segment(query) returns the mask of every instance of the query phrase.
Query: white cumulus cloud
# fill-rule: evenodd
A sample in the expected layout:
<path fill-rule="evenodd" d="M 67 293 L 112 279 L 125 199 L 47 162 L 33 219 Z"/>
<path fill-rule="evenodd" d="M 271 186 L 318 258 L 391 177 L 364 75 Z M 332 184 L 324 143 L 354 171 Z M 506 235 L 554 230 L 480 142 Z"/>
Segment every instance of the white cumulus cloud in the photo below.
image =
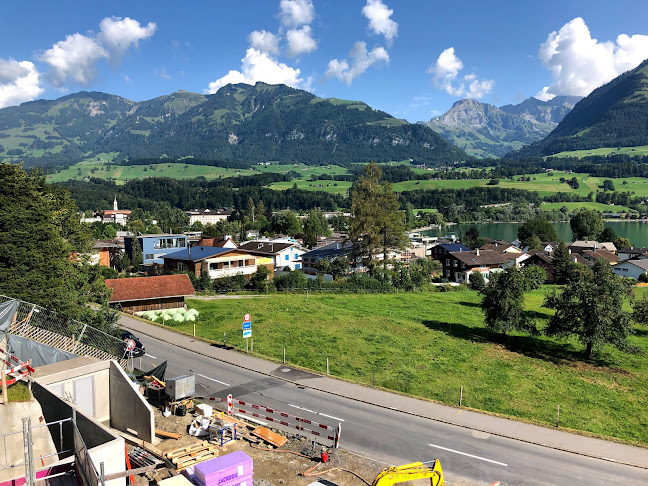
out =
<path fill-rule="evenodd" d="M 398 23 L 391 19 L 391 15 L 394 13 L 393 9 L 389 9 L 381 0 L 367 0 L 367 4 L 363 7 L 362 12 L 365 17 L 369 20 L 369 26 L 374 33 L 380 35 L 384 35 L 386 41 L 390 44 L 397 35 L 398 31 Z"/>
<path fill-rule="evenodd" d="M 463 62 L 456 56 L 454 48 L 451 47 L 444 50 L 439 56 L 436 62 L 426 71 L 433 75 L 433 79 L 436 86 L 453 96 L 477 99 L 481 98 L 493 90 L 494 85 L 494 81 L 480 79 L 473 73 L 462 76 L 459 74 L 464 68 Z"/>
<path fill-rule="evenodd" d="M 108 17 L 102 20 L 100 24 L 100 32 L 95 36 L 83 35 L 79 33 L 67 35 L 65 39 L 56 43 L 49 49 L 42 53 L 37 59 L 49 65 L 48 79 L 56 87 L 61 87 L 69 82 L 86 86 L 92 83 L 97 75 L 97 65 L 100 60 L 104 59 L 114 64 L 118 63 L 129 48 L 133 46 L 137 47 L 140 40 L 151 37 L 156 29 L 156 23 L 149 23 L 145 28 L 137 21 L 130 18 Z"/>
<path fill-rule="evenodd" d="M 311 0 L 280 0 L 280 17 L 283 25 L 289 27 L 295 27 L 311 23 L 315 15 L 315 11 L 314 6 Z"/>
<path fill-rule="evenodd" d="M 350 62 L 345 59 L 341 61 L 337 59 L 329 60 L 326 76 L 330 77 L 334 77 L 347 84 L 350 85 L 354 79 L 363 73 L 374 64 L 383 62 L 389 64 L 389 56 L 386 50 L 382 47 L 378 47 L 368 52 L 366 43 L 362 41 L 358 41 L 354 45 L 349 54 Z"/>
<path fill-rule="evenodd" d="M 559 31 L 551 32 L 544 43 L 540 46 L 538 57 L 551 72 L 553 80 L 551 86 L 544 87 L 535 97 L 547 101 L 557 95 L 572 95 L 585 96 L 598 87 L 608 82 L 620 74 L 635 67 L 648 57 L 648 36 L 620 34 L 615 41 L 600 42 L 592 37 L 589 29 L 582 18 L 578 17 L 565 24 Z"/>
<path fill-rule="evenodd" d="M 278 62 L 267 54 L 251 47 L 247 49 L 245 57 L 241 60 L 242 64 L 240 71 L 234 70 L 229 71 L 226 75 L 210 83 L 204 93 L 212 94 L 227 84 L 234 84 L 238 83 L 255 84 L 258 80 L 270 84 L 285 84 L 292 87 L 303 87 L 308 83 L 302 78 L 300 78 L 300 70 L 290 67 L 283 63 Z"/>
<path fill-rule="evenodd" d="M 87 86 L 96 78 L 97 70 L 97 63 L 100 59 L 108 57 L 108 51 L 95 39 L 77 33 L 72 35 L 68 35 L 65 40 L 57 42 L 54 46 L 43 53 L 39 59 L 50 66 L 49 78 L 51 83 L 57 87 L 61 87 L 68 81 Z"/>
<path fill-rule="evenodd" d="M 313 39 L 311 27 L 308 24 L 299 29 L 291 29 L 286 33 L 286 37 L 288 44 L 286 55 L 290 57 L 295 57 L 305 53 L 311 52 L 317 49 L 317 42 Z"/>
<path fill-rule="evenodd" d="M 40 76 L 34 64 L 28 61 L 17 61 L 12 59 L 6 60 L 0 58 L 0 108 L 19 104 L 26 101 L 30 101 L 34 99 L 44 91 L 40 86 Z"/>
<path fill-rule="evenodd" d="M 279 50 L 279 38 L 274 34 L 265 30 L 260 31 L 253 31 L 248 37 L 251 47 L 259 51 L 271 54 L 278 54 Z"/>
<path fill-rule="evenodd" d="M 137 47 L 140 40 L 150 38 L 156 30 L 156 24 L 150 21 L 146 26 L 142 26 L 138 21 L 128 17 L 124 18 L 116 17 L 106 17 L 101 21 L 100 26 L 101 30 L 97 37 L 103 46 L 118 56 L 122 56 L 132 46 Z"/>

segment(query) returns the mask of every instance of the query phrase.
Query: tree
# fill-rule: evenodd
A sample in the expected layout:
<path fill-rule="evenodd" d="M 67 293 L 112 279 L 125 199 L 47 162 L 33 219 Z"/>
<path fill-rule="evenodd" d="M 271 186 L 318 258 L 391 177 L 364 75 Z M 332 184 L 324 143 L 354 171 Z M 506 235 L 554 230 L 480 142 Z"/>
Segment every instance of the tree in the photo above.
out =
<path fill-rule="evenodd" d="M 600 235 L 600 240 L 603 242 L 611 242 L 616 244 L 618 237 L 615 232 L 612 228 L 604 228 Z"/>
<path fill-rule="evenodd" d="M 574 336 L 586 346 L 585 359 L 591 359 L 594 350 L 607 343 L 611 344 L 624 351 L 628 348 L 627 338 L 632 332 L 632 321 L 630 313 L 623 310 L 624 298 L 632 296 L 631 283 L 613 273 L 609 264 L 598 260 L 590 271 L 585 266 L 582 270 L 587 278 L 571 279 L 561 293 L 548 294 L 543 305 L 548 308 L 555 309 L 556 313 L 551 317 L 545 331 L 548 336 L 566 337 Z"/>
<path fill-rule="evenodd" d="M 250 279 L 249 283 L 252 289 L 257 290 L 263 291 L 267 291 L 271 289 L 273 285 L 269 278 L 271 271 L 264 265 L 258 265 L 256 271 Z"/>
<path fill-rule="evenodd" d="M 189 226 L 190 217 L 182 210 L 178 208 L 172 208 L 169 206 L 163 206 L 157 213 L 158 226 L 164 231 L 169 231 L 173 233 L 180 233 L 187 230 Z"/>
<path fill-rule="evenodd" d="M 143 255 L 141 246 L 140 245 L 139 240 L 136 236 L 132 238 L 132 247 L 130 259 L 131 260 L 131 264 L 135 267 L 135 271 L 137 271 L 139 265 L 143 264 Z"/>
<path fill-rule="evenodd" d="M 604 191 L 615 191 L 615 187 L 613 181 L 609 179 L 607 179 L 603 181 L 603 186 Z"/>
<path fill-rule="evenodd" d="M 469 284 L 470 288 L 477 291 L 482 291 L 486 286 L 486 282 L 484 277 L 482 273 L 478 271 L 470 273 Z"/>
<path fill-rule="evenodd" d="M 309 248 L 316 246 L 318 236 L 330 236 L 331 233 L 328 222 L 321 210 L 317 209 L 312 209 L 304 220 L 303 231 L 304 232 L 303 237 L 304 244 Z"/>
<path fill-rule="evenodd" d="M 272 220 L 272 228 L 275 232 L 291 236 L 293 236 L 301 232 L 302 228 L 300 223 L 295 213 L 290 210 L 281 210 L 274 214 Z"/>
<path fill-rule="evenodd" d="M 413 206 L 410 202 L 406 202 L 404 207 L 405 217 L 405 221 L 406 227 L 411 229 L 415 226 L 416 222 L 416 216 L 414 212 Z"/>
<path fill-rule="evenodd" d="M 518 229 L 518 238 L 523 246 L 530 246 L 533 236 L 536 236 L 542 242 L 556 241 L 558 238 L 555 230 L 552 224 L 547 219 L 540 217 L 528 218 Z"/>
<path fill-rule="evenodd" d="M 567 279 L 570 264 L 571 264 L 570 254 L 566 244 L 561 240 L 553 253 L 553 269 L 554 283 L 559 284 L 564 284 Z"/>
<path fill-rule="evenodd" d="M 400 205 L 390 183 L 386 181 L 380 182 L 382 172 L 378 165 L 372 162 L 365 167 L 365 173 L 354 183 L 351 196 L 352 200 L 350 232 L 350 238 L 353 243 L 355 252 L 362 257 L 366 263 L 374 259 L 375 255 L 382 250 L 383 256 L 383 264 L 386 269 L 387 257 L 390 250 L 403 248 L 406 243 L 405 228 L 402 216 L 399 210 Z"/>
<path fill-rule="evenodd" d="M 633 321 L 639 324 L 648 325 L 648 294 L 644 293 L 640 299 L 637 299 L 633 302 L 632 307 L 633 308 L 632 317 Z"/>
<path fill-rule="evenodd" d="M 604 229 L 603 222 L 598 212 L 594 210 L 588 210 L 583 208 L 570 220 L 570 224 L 575 240 L 597 240 Z"/>
<path fill-rule="evenodd" d="M 89 264 L 87 256 L 92 244 L 89 228 L 79 222 L 78 210 L 69 193 L 56 186 L 47 184 L 45 175 L 37 171 L 27 173 L 20 165 L 0 164 L 0 259 L 0 293 L 40 305 L 58 313 L 64 319 L 75 319 L 111 331 L 116 315 L 106 307 L 110 292 L 103 283 L 103 277 L 99 266 Z M 101 312 L 95 312 L 88 306 L 88 302 L 96 302 L 103 306 Z"/>
<path fill-rule="evenodd" d="M 543 270 L 536 266 L 531 266 L 521 269 L 510 267 L 501 272 L 491 273 L 488 285 L 481 291 L 482 297 L 481 307 L 485 317 L 485 323 L 493 331 L 504 334 L 511 330 L 522 330 L 531 332 L 535 331 L 535 323 L 524 313 L 524 293 L 540 287 L 542 281 L 538 282 L 540 276 L 537 269 Z"/>

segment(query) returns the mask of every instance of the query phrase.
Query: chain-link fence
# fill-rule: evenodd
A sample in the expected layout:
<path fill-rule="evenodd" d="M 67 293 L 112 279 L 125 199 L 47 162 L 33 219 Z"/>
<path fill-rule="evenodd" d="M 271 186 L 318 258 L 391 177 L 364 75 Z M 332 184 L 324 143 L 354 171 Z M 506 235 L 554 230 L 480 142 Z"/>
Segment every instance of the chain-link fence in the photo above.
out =
<path fill-rule="evenodd" d="M 102 360 L 109 359 L 117 359 L 123 367 L 126 362 L 125 358 L 127 351 L 125 342 L 118 338 L 86 324 L 70 319 L 65 318 L 54 312 L 37 305 L 20 300 L 0 295 L 0 305 L 9 301 L 17 301 L 17 306 L 8 331 L 11 334 L 27 338 L 73 354 L 95 357 Z"/>

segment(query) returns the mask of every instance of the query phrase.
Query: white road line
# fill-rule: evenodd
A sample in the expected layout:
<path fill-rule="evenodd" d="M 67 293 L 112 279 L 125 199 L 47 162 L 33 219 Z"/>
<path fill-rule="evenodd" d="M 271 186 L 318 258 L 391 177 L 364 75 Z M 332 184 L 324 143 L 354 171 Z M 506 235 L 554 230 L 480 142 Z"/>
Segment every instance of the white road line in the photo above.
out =
<path fill-rule="evenodd" d="M 158 359 L 158 358 L 154 356 L 147 353 L 145 353 L 145 356 L 147 356 L 153 359 Z"/>
<path fill-rule="evenodd" d="M 305 411 L 315 414 L 317 414 L 317 412 L 301 407 L 291 404 L 287 404 L 290 406 L 294 408 L 296 408 Z"/>
<path fill-rule="evenodd" d="M 462 455 L 481 460 L 488 462 L 493 463 L 504 466 L 504 467 L 508 467 L 508 465 L 504 463 L 492 460 L 478 456 L 451 449 L 436 445 L 432 444 L 429 444 L 429 446 L 444 450 Z"/>
<path fill-rule="evenodd" d="M 342 421 L 346 421 L 343 419 L 339 418 L 325 414 L 320 412 L 319 415 L 330 418 L 335 420 Z"/>
<path fill-rule="evenodd" d="M 206 379 L 208 379 L 228 387 L 231 386 L 231 385 L 218 380 L 212 378 L 201 374 L 197 373 L 194 372 L 195 375 L 200 376 Z"/>

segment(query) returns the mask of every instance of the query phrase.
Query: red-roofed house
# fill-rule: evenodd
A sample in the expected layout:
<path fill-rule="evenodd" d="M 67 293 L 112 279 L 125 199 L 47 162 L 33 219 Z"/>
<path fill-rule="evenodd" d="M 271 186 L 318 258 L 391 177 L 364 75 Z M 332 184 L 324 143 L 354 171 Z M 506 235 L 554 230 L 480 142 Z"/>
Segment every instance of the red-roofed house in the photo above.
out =
<path fill-rule="evenodd" d="M 188 275 L 184 274 L 116 279 L 105 279 L 105 285 L 113 290 L 109 303 L 115 307 L 120 307 L 123 311 L 132 313 L 153 310 L 176 308 L 183 308 L 185 304 L 185 297 L 194 295 L 195 291 Z"/>

